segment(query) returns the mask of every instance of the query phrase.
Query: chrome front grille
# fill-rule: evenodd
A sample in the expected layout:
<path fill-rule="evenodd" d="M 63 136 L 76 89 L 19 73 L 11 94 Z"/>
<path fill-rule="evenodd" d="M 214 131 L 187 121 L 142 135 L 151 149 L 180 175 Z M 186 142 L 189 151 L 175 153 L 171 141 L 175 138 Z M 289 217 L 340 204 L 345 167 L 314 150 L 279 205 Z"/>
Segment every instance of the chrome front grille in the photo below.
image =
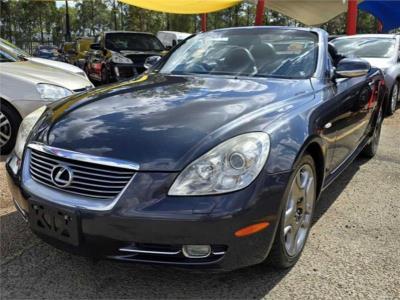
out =
<path fill-rule="evenodd" d="M 29 168 L 31 176 L 35 181 L 50 187 L 70 193 L 77 194 L 88 197 L 107 199 L 115 198 L 123 189 L 134 175 L 135 171 L 130 169 L 119 167 L 106 165 L 74 159 L 63 157 L 43 151 L 30 148 L 30 161 Z M 71 181 L 66 187 L 61 187 L 55 183 L 53 170 L 61 166 L 68 168 L 71 172 Z"/>

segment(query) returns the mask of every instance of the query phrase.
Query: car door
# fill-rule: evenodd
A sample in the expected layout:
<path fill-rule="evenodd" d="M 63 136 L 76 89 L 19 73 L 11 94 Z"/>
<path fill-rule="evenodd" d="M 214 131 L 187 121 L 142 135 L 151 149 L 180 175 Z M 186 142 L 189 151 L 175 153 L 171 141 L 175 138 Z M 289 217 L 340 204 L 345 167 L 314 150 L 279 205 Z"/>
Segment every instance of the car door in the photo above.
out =
<path fill-rule="evenodd" d="M 366 136 L 370 118 L 371 110 L 369 103 L 371 99 L 374 82 L 370 82 L 366 80 L 366 76 L 361 77 L 336 79 L 332 84 L 332 97 L 336 107 L 336 117 L 324 126 L 330 127 L 335 133 L 335 144 L 331 162 L 331 173 L 334 173 L 346 159 L 351 156 Z"/>

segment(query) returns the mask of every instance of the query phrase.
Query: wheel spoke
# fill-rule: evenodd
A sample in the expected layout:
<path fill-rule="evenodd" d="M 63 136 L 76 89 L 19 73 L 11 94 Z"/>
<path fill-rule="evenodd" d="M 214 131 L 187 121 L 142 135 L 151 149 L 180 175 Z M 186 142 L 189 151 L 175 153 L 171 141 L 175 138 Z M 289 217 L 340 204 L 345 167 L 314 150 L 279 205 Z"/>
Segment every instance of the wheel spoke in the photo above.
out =
<path fill-rule="evenodd" d="M 303 248 L 307 234 L 311 225 L 312 212 L 313 210 L 315 199 L 315 179 L 313 170 L 310 165 L 306 164 L 300 168 L 291 184 L 291 189 L 288 196 L 286 206 L 284 217 L 283 232 L 285 240 L 285 247 L 288 255 L 293 256 L 297 255 Z"/>
<path fill-rule="evenodd" d="M 0 127 L 6 126 L 9 125 L 9 121 L 6 119 L 0 123 Z"/>
<path fill-rule="evenodd" d="M 305 202 L 304 206 L 305 210 L 305 213 L 311 213 L 313 206 L 315 189 L 314 188 L 314 179 L 311 175 L 310 177 L 306 187 L 305 194 Z"/>
<path fill-rule="evenodd" d="M 296 209 L 295 202 L 294 198 L 291 197 L 288 201 L 288 204 L 285 213 L 285 220 L 284 225 L 292 225 L 295 219 L 295 215 Z"/>

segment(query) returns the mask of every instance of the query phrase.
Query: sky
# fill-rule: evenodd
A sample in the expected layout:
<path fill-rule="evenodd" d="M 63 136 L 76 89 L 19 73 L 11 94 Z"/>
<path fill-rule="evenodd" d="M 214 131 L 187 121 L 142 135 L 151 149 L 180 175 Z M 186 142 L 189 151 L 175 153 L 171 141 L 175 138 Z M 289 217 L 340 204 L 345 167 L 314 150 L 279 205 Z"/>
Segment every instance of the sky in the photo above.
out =
<path fill-rule="evenodd" d="M 63 0 L 61 1 L 56 1 L 56 5 L 58 8 L 64 6 L 65 6 L 65 1 Z M 75 1 L 69 1 L 69 7 L 74 7 L 75 5 Z"/>

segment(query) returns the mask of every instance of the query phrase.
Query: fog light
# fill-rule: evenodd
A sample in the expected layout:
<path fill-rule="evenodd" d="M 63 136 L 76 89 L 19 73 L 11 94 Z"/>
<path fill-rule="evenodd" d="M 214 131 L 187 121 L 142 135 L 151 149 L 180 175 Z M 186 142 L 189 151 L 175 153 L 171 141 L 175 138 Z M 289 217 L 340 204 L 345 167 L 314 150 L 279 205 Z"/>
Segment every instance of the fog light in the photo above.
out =
<path fill-rule="evenodd" d="M 182 251 L 185 257 L 190 258 L 203 258 L 208 257 L 211 253 L 211 247 L 208 245 L 185 245 L 182 247 Z"/>

